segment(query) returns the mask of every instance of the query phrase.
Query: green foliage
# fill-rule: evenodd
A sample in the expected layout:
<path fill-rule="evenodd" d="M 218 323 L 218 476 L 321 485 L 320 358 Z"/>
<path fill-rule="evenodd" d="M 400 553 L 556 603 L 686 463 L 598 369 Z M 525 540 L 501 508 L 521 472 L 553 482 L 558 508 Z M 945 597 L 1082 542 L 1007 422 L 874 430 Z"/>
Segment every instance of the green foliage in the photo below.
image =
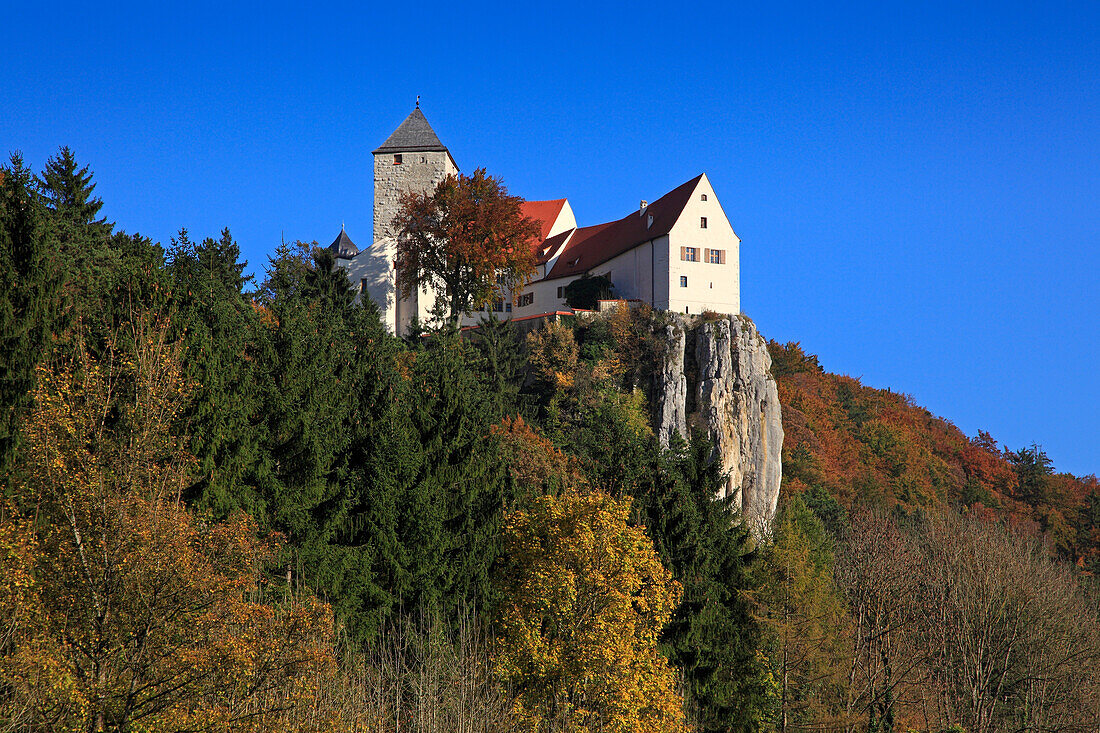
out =
<path fill-rule="evenodd" d="M 192 484 L 184 492 L 188 500 L 222 518 L 239 509 L 255 511 L 259 508 L 255 485 L 255 472 L 260 460 L 260 433 L 254 418 L 260 410 L 256 341 L 260 334 L 260 314 L 243 290 L 249 279 L 242 274 L 247 263 L 239 260 L 240 253 L 227 228 L 218 240 L 207 238 L 198 244 L 191 241 L 185 228 L 172 243 L 168 261 L 175 318 L 172 325 L 184 345 L 185 376 L 193 386 L 189 401 L 181 415 L 180 432 L 191 436 L 191 453 L 199 460 Z"/>
<path fill-rule="evenodd" d="M 35 193 L 31 174 L 18 154 L 12 154 L 9 166 L 0 167 L 0 478 L 7 475 L 16 452 L 21 421 L 32 400 L 31 396 L 35 385 L 35 370 L 49 348 L 57 301 L 57 273 L 44 223 L 45 212 Z"/>
<path fill-rule="evenodd" d="M 67 146 L 62 146 L 57 155 L 48 160 L 40 180 L 40 189 L 46 204 L 54 214 L 58 224 L 84 233 L 102 237 L 109 236 L 113 227 L 105 218 L 96 218 L 104 203 L 93 194 L 96 184 L 91 181 L 93 177 L 87 165 L 80 167 L 72 150 Z"/>
<path fill-rule="evenodd" d="M 795 500 L 801 501 L 819 520 L 830 536 L 837 537 L 842 535 L 849 523 L 847 511 L 829 492 L 819 485 L 815 485 L 801 495 L 796 496 Z"/>
<path fill-rule="evenodd" d="M 506 503 L 504 471 L 489 427 L 495 415 L 494 400 L 480 383 L 480 367 L 475 350 L 454 333 L 432 339 L 421 352 L 416 352 L 410 387 L 414 407 L 412 418 L 418 449 L 415 474 L 399 509 L 399 535 L 408 557 L 396 581 L 400 599 L 408 606 L 419 605 L 452 610 L 462 605 L 481 606 L 490 597 L 489 570 L 499 552 L 500 513 Z"/>
<path fill-rule="evenodd" d="M 799 342 L 789 342 L 781 346 L 776 341 L 769 341 L 768 346 L 772 361 L 771 372 L 776 379 L 804 372 L 817 373 L 822 373 L 823 369 L 819 363 L 816 355 L 808 354 L 803 350 Z"/>
<path fill-rule="evenodd" d="M 516 412 L 519 404 L 519 392 L 525 365 L 525 360 L 521 341 L 515 328 L 510 322 L 499 320 L 491 313 L 488 318 L 484 318 L 472 335 L 472 342 L 480 355 L 484 368 L 484 379 L 485 387 L 496 403 L 496 415 L 498 419 Z"/>
<path fill-rule="evenodd" d="M 663 645 L 670 659 L 684 674 L 690 717 L 702 731 L 761 731 L 766 701 L 765 677 L 757 653 L 762 639 L 748 600 L 757 588 L 749 570 L 754 560 L 749 533 L 728 501 L 715 498 L 724 481 L 711 457 L 711 444 L 702 436 L 694 435 L 690 446 L 679 441 L 654 465 L 650 483 L 637 493 L 636 506 L 663 560 L 683 586 L 683 598 L 663 633 Z"/>
<path fill-rule="evenodd" d="M 799 495 L 788 502 L 777 518 L 773 540 L 765 549 L 759 569 L 759 596 L 769 668 L 775 684 L 770 710 L 773 727 L 780 730 L 836 726 L 845 719 L 847 694 L 844 666 L 847 649 L 845 600 L 833 577 L 834 544 L 823 523 Z"/>
<path fill-rule="evenodd" d="M 1029 504 L 1036 505 L 1049 500 L 1050 486 L 1049 477 L 1053 476 L 1052 463 L 1040 446 L 1034 444 L 1030 447 L 1018 450 L 1007 455 L 1009 461 L 1015 469 L 1018 483 L 1018 496 Z"/>

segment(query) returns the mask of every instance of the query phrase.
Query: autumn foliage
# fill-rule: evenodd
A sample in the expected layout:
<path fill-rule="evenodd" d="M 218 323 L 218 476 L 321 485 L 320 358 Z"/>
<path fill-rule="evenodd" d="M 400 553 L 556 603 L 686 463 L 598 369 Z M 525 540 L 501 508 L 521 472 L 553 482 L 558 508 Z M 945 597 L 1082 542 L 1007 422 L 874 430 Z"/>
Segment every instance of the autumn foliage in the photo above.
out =
<path fill-rule="evenodd" d="M 7 630 L 0 679 L 6 689 L 4 717 L 26 730 L 261 730 L 276 723 L 284 712 L 310 700 L 312 682 L 335 671 L 331 645 L 332 615 L 317 601 L 261 603 L 263 568 L 275 552 L 274 540 L 258 538 L 253 520 L 242 514 L 224 522 L 206 522 L 178 500 L 194 461 L 167 430 L 184 394 L 177 349 L 163 341 L 164 330 L 139 321 L 128 335 L 130 346 L 109 345 L 105 360 L 96 360 L 79 346 L 72 357 L 39 369 L 35 406 L 25 426 L 27 449 L 26 471 L 13 489 L 19 506 L 7 508 L 0 526 L 0 559 L 6 572 L 0 607 Z"/>
<path fill-rule="evenodd" d="M 412 192 L 405 195 L 394 224 L 398 232 L 396 265 L 400 295 L 406 299 L 416 293 L 418 287 L 430 286 L 437 292 L 437 302 L 446 307 L 450 322 L 457 325 L 461 316 L 481 309 L 496 299 L 506 297 L 508 291 L 523 288 L 535 272 L 534 249 L 530 242 L 540 234 L 539 224 L 521 213 L 522 198 L 510 195 L 500 179 L 487 175 L 485 169 L 477 169 L 472 176 L 448 176 L 426 195 Z"/>
<path fill-rule="evenodd" d="M 1043 536 L 1060 556 L 1087 568 L 1100 569 L 1100 485 L 1095 477 L 1076 478 L 1067 474 L 1054 474 L 1044 454 L 1035 446 L 1014 452 L 999 446 L 987 432 L 970 438 L 947 420 L 917 406 L 910 396 L 889 390 L 871 388 L 850 377 L 828 373 L 796 343 L 783 344 L 769 344 L 783 412 L 783 494 L 810 493 L 834 498 L 843 508 L 866 505 L 940 511 L 954 507 L 990 519 L 1003 519 L 1023 531 Z"/>
<path fill-rule="evenodd" d="M 498 618 L 501 641 L 498 669 L 516 691 L 515 713 L 522 730 L 630 733 L 686 730 L 682 700 L 676 691 L 674 671 L 658 650 L 657 640 L 680 596 L 680 588 L 662 564 L 643 528 L 629 525 L 630 503 L 596 492 L 537 498 L 530 511 L 518 511 L 507 517 L 505 536 L 508 564 L 503 580 L 505 592 Z"/>

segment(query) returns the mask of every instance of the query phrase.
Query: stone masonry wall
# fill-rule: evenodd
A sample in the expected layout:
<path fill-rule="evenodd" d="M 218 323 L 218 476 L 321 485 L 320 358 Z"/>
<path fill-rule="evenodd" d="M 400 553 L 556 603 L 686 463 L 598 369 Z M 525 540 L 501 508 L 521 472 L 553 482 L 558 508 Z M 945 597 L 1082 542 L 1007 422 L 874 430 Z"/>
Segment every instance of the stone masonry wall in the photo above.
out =
<path fill-rule="evenodd" d="M 391 222 L 398 212 L 401 196 L 411 191 L 423 193 L 431 190 L 449 174 L 458 174 L 448 152 L 403 152 L 401 165 L 394 165 L 394 153 L 379 153 L 374 155 L 374 208 L 373 241 L 396 236 Z"/>

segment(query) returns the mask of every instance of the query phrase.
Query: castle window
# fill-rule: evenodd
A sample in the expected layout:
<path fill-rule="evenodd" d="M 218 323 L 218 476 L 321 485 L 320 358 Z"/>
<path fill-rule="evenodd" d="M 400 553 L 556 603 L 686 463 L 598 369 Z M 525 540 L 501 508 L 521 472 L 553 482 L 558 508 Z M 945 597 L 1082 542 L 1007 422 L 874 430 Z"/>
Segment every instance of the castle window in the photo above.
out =
<path fill-rule="evenodd" d="M 368 278 L 362 278 L 360 285 L 360 294 L 364 294 L 367 293 L 368 287 Z"/>
<path fill-rule="evenodd" d="M 694 247 L 681 247 L 681 260 L 683 261 L 698 262 L 698 248 Z"/>
<path fill-rule="evenodd" d="M 707 194 L 703 193 L 702 195 L 701 193 L 700 200 L 703 201 L 707 201 L 708 199 Z"/>
<path fill-rule="evenodd" d="M 517 303 L 517 307 L 524 307 L 533 304 L 534 300 L 534 293 L 525 293 L 519 297 Z"/>
<path fill-rule="evenodd" d="M 707 262 L 713 264 L 725 264 L 725 250 L 720 250 L 712 249 L 707 251 Z"/>
<path fill-rule="evenodd" d="M 493 312 L 500 313 L 504 311 L 504 302 L 502 298 L 500 299 L 496 299 L 493 301 L 492 308 Z"/>
<path fill-rule="evenodd" d="M 680 276 L 680 287 L 687 287 L 688 285 L 688 280 L 687 276 Z"/>
<path fill-rule="evenodd" d="M 426 157 L 424 156 L 420 156 L 420 163 L 426 163 Z"/>
<path fill-rule="evenodd" d="M 704 229 L 708 228 L 707 227 L 707 218 L 705 217 L 701 217 L 700 220 L 700 227 Z"/>
<path fill-rule="evenodd" d="M 562 298 L 564 297 L 563 292 L 564 294 L 564 287 L 562 286 L 558 286 L 557 289 L 557 298 L 561 299 Z"/>
<path fill-rule="evenodd" d="M 393 159 L 393 165 L 401 165 L 403 161 L 402 154 L 394 154 Z"/>
<path fill-rule="evenodd" d="M 505 312 L 510 313 L 512 312 L 512 303 L 508 302 L 509 303 L 505 303 Z"/>

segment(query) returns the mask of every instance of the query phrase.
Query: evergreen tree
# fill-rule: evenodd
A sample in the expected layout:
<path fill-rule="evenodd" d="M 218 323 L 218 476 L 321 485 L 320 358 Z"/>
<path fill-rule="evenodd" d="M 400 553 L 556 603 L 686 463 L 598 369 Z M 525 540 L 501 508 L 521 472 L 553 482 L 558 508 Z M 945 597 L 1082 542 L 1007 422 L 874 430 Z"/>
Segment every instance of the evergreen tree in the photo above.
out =
<path fill-rule="evenodd" d="M 1052 463 L 1040 446 L 1034 444 L 1030 447 L 1007 453 L 1007 458 L 1014 467 L 1016 471 L 1018 482 L 1018 494 L 1020 498 L 1034 507 L 1048 500 L 1050 491 L 1049 478 L 1053 473 Z"/>
<path fill-rule="evenodd" d="M 678 440 L 656 464 L 651 483 L 636 497 L 636 505 L 664 562 L 683 585 L 684 595 L 663 634 L 664 647 L 671 661 L 680 668 L 685 678 L 689 711 L 700 731 L 755 731 L 763 728 L 767 691 L 762 667 L 757 655 L 762 635 L 747 599 L 757 590 L 749 569 L 754 560 L 750 535 L 729 503 L 715 498 L 723 478 L 712 459 L 710 442 L 697 434 L 689 446 Z"/>
<path fill-rule="evenodd" d="M 259 430 L 254 420 L 261 403 L 255 372 L 258 368 L 255 340 L 260 328 L 259 313 L 243 290 L 250 278 L 242 274 L 247 263 L 239 260 L 240 250 L 226 228 L 219 239 L 207 238 L 197 244 L 191 241 L 185 228 L 172 241 L 168 264 L 175 315 L 173 326 L 185 345 L 184 360 L 185 375 L 193 386 L 190 400 L 181 414 L 180 434 L 191 435 L 191 449 L 198 462 L 193 481 L 184 493 L 188 500 L 224 518 L 236 509 L 254 510 L 258 500 L 255 494 L 255 473 L 259 459 Z"/>
<path fill-rule="evenodd" d="M 67 225 L 101 237 L 109 236 L 114 225 L 102 217 L 96 218 L 103 205 L 102 200 L 92 194 L 96 186 L 87 165 L 80 167 L 72 150 L 66 146 L 62 146 L 57 155 L 48 160 L 39 183 L 40 189 L 47 205 L 60 221 Z"/>
<path fill-rule="evenodd" d="M 439 334 L 416 353 L 411 388 L 412 418 L 418 449 L 416 475 L 398 504 L 399 535 L 403 562 L 392 584 L 406 607 L 426 606 L 452 611 L 464 606 L 476 606 L 484 611 L 491 596 L 488 573 L 499 552 L 499 531 L 501 512 L 507 500 L 505 473 L 489 429 L 495 418 L 493 402 L 480 381 L 480 363 L 474 350 L 456 333 Z"/>
<path fill-rule="evenodd" d="M 498 418 L 513 414 L 517 411 L 519 404 L 519 386 L 526 362 L 522 349 L 522 343 L 514 326 L 508 321 L 501 321 L 490 315 L 488 319 L 483 319 L 474 333 L 472 341 L 480 354 L 484 366 L 483 375 L 486 388 L 496 403 L 496 414 Z"/>
<path fill-rule="evenodd" d="M 6 476 L 16 449 L 21 419 L 32 400 L 36 368 L 45 356 L 49 347 L 57 294 L 57 272 L 43 222 L 42 206 L 34 191 L 32 175 L 18 153 L 12 153 L 9 166 L 0 167 L 0 477 Z"/>

